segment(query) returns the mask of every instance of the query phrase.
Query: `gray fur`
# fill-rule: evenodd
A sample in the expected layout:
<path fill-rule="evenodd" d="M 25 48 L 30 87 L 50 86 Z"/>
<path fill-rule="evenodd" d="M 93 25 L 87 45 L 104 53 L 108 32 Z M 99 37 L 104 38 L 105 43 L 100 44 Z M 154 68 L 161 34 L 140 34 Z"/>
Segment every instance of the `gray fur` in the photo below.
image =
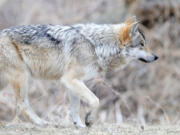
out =
<path fill-rule="evenodd" d="M 73 51 L 78 50 L 76 44 L 81 44 L 81 42 L 89 42 L 91 46 L 87 47 L 91 50 L 94 50 L 98 58 L 97 63 L 99 64 L 99 68 L 106 70 L 110 67 L 113 62 L 113 58 L 114 59 L 122 57 L 121 50 L 122 52 L 122 48 L 120 48 L 120 41 L 119 41 L 115 38 L 115 34 L 113 30 L 114 25 L 106 24 L 102 25 L 92 24 L 78 24 L 76 25 L 69 26 L 51 25 L 27 25 L 12 27 L 1 31 L 0 35 L 5 35 L 10 37 L 12 41 L 23 44 L 28 45 L 32 45 L 45 48 L 55 48 L 53 47 L 60 48 L 68 48 L 69 54 L 73 55 Z M 134 29 L 138 30 L 137 29 L 138 27 L 136 24 L 133 28 L 133 35 L 132 40 L 134 37 L 136 38 L 131 46 L 141 43 L 136 39 L 141 39 L 139 36 L 144 34 L 137 32 L 139 33 L 138 37 L 136 37 L 136 33 Z M 74 53 L 78 53 L 79 52 L 74 52 Z M 115 59 L 115 63 L 117 62 Z"/>
<path fill-rule="evenodd" d="M 10 37 L 12 41 L 23 44 L 28 45 L 32 45 L 45 48 L 55 48 L 53 47 L 61 48 L 68 45 L 70 50 L 67 50 L 72 53 L 73 50 L 76 50 L 75 44 L 87 41 L 91 43 L 91 49 L 95 49 L 96 55 L 101 59 L 108 61 L 107 58 L 113 57 L 118 54 L 120 53 L 119 43 L 115 40 L 114 34 L 112 30 L 112 25 L 107 25 L 87 24 L 80 24 L 71 26 L 49 25 L 27 25 L 12 27 L 1 31 L 0 35 L 5 35 Z M 100 65 L 103 66 L 105 65 Z"/>
<path fill-rule="evenodd" d="M 9 81 L 15 90 L 17 97 L 23 105 L 24 112 L 26 113 L 30 120 L 39 125 L 47 124 L 47 122 L 39 118 L 31 109 L 28 100 L 28 77 L 34 77 L 42 79 L 58 80 L 63 83 L 70 93 L 71 111 L 72 118 L 77 127 L 84 127 L 80 119 L 78 112 L 79 103 L 80 99 L 87 103 L 90 107 L 90 110 L 86 118 L 86 123 L 88 126 L 91 122 L 91 118 L 96 111 L 99 104 L 99 100 L 86 86 L 83 81 L 96 77 L 100 74 L 113 69 L 122 67 L 134 59 L 139 59 L 146 62 L 151 62 L 155 60 L 155 56 L 151 53 L 145 51 L 144 46 L 141 46 L 141 43 L 145 44 L 145 39 L 142 33 L 138 31 L 136 26 L 130 40 L 122 45 L 120 39 L 121 28 L 127 26 L 126 22 L 121 24 L 113 25 L 107 24 L 102 25 L 94 24 L 78 24 L 70 26 L 50 25 L 26 25 L 13 27 L 0 31 L 0 89 L 6 86 Z"/>

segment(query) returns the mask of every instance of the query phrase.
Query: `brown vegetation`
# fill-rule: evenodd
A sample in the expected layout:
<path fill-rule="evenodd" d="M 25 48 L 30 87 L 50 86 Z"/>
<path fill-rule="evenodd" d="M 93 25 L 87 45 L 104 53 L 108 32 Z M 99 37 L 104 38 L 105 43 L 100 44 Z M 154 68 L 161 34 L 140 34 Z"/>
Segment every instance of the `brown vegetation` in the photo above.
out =
<path fill-rule="evenodd" d="M 38 23 L 65 24 L 70 24 L 87 22 L 104 23 L 119 23 L 123 21 L 127 18 L 136 15 L 142 25 L 141 28 L 145 33 L 147 39 L 147 43 L 160 58 L 157 62 L 150 64 L 144 64 L 140 62 L 133 63 L 123 70 L 107 73 L 106 80 L 112 87 L 102 84 L 93 85 L 94 80 L 87 82 L 89 85 L 101 99 L 101 106 L 99 112 L 99 116 L 96 123 L 109 122 L 129 122 L 138 123 L 143 125 L 148 124 L 179 124 L 180 122 L 180 71 L 179 69 L 180 65 L 180 1 L 178 0 L 124 0 L 93 0 L 89 1 L 81 0 L 34 0 L 5 0 L 0 2 L 0 29 L 14 25 Z M 58 121 L 63 125 L 67 125 L 71 124 L 69 119 L 66 95 L 63 86 L 54 82 L 41 81 L 37 80 L 31 80 L 31 89 L 29 95 L 34 110 L 42 117 L 51 121 Z M 10 121 L 14 115 L 15 109 L 15 99 L 10 87 L 0 93 L 0 120 Z M 85 105 L 81 110 L 82 116 L 84 117 L 83 113 L 86 109 Z M 113 87 L 114 92 L 110 91 Z"/>

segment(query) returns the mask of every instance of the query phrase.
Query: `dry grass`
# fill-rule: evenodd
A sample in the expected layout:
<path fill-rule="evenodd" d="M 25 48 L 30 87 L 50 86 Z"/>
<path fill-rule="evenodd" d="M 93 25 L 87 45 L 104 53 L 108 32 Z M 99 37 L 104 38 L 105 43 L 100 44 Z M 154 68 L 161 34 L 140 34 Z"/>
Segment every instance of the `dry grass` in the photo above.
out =
<path fill-rule="evenodd" d="M 180 84 L 179 86 L 180 78 L 180 37 L 180 2 L 177 0 L 150 0 L 152 1 L 142 0 L 137 1 L 133 0 L 115 0 L 111 1 L 107 0 L 94 0 L 90 1 L 78 0 L 52 0 L 51 2 L 47 0 L 35 0 L 37 1 L 28 0 L 24 1 L 20 0 L 5 0 L 0 3 L 0 29 L 14 25 L 38 23 L 71 24 L 82 22 L 111 23 L 116 23 L 124 21 L 125 18 L 135 15 L 141 20 L 141 28 L 144 31 L 147 38 L 147 42 L 154 52 L 159 55 L 160 59 L 156 62 L 151 64 L 143 64 L 139 62 L 133 63 L 123 70 L 107 73 L 105 81 L 109 83 L 111 86 L 104 84 L 93 85 L 94 80 L 88 81 L 88 86 L 101 98 L 101 105 L 96 124 L 105 122 L 130 123 L 135 123 L 140 125 L 153 124 L 168 124 L 175 125 L 180 123 Z M 64 89 L 61 85 L 54 82 L 41 81 L 37 80 L 32 80 L 29 96 L 33 109 L 43 118 L 53 122 L 57 121 L 63 125 L 71 125 L 71 120 L 68 115 L 68 103 Z M 94 127 L 89 134 L 92 134 L 97 131 L 101 134 L 103 132 L 104 127 L 110 127 L 110 133 L 113 128 L 118 129 L 120 133 L 124 131 L 128 134 L 138 133 L 145 134 L 157 133 L 166 134 L 178 131 L 176 126 L 171 129 L 170 127 L 158 127 L 154 126 L 145 128 L 143 132 L 136 126 L 110 125 L 106 125 L 104 126 Z M 9 121 L 13 118 L 15 109 L 15 101 L 12 89 L 9 87 L 0 93 L 0 120 Z M 55 133 L 68 131 L 68 129 L 51 129 L 48 131 L 45 129 L 37 128 L 32 126 L 32 133 L 36 132 L 37 133 L 42 134 L 47 131 L 47 135 L 51 130 Z M 81 112 L 83 118 L 87 107 L 83 104 Z M 27 128 L 26 125 L 22 125 L 22 131 L 17 126 L 17 130 L 26 134 L 23 130 Z M 8 128 L 9 134 L 15 128 Z M 110 90 L 114 89 L 116 95 Z M 5 130 L 2 126 L 2 132 Z"/>

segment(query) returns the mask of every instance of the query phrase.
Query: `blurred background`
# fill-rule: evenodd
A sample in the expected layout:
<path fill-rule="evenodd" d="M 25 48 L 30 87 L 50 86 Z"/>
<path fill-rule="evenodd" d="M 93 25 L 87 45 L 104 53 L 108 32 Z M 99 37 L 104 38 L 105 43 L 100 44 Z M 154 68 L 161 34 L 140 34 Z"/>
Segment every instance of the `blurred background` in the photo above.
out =
<path fill-rule="evenodd" d="M 105 85 L 100 83 L 93 83 L 96 81 L 92 80 L 87 82 L 88 87 L 92 89 L 100 99 L 101 104 L 96 123 L 109 122 L 151 124 L 180 124 L 180 0 L 0 0 L 0 30 L 12 26 L 26 24 L 49 24 L 70 25 L 76 23 L 83 23 L 92 22 L 100 24 L 107 23 L 120 23 L 124 21 L 128 18 L 136 15 L 141 24 L 140 28 L 145 32 L 147 43 L 152 50 L 160 57 L 158 61 L 150 64 L 146 64 L 139 62 L 134 62 L 124 69 L 119 71 L 115 71 L 107 73 L 105 80 L 109 85 Z M 37 114 L 44 119 L 58 122 L 63 125 L 67 125 L 72 124 L 71 119 L 68 114 L 68 104 L 67 93 L 62 85 L 52 81 L 53 82 L 32 79 L 31 82 L 29 94 L 31 105 Z M 14 92 L 10 86 L 0 92 L 0 120 L 11 122 L 15 114 L 16 102 Z M 81 112 L 81 117 L 84 118 L 87 107 L 84 103 L 82 103 Z M 22 114 L 22 120 L 26 121 Z"/>

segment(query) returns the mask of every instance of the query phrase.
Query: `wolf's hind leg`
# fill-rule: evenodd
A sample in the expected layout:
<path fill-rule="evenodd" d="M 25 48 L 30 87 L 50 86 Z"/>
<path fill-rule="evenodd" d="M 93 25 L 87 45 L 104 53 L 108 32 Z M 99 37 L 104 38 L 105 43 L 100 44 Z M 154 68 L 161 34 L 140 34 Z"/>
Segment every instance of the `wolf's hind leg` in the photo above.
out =
<path fill-rule="evenodd" d="M 70 114 L 76 127 L 79 128 L 85 127 L 85 126 L 82 122 L 79 115 L 80 103 L 80 99 L 76 96 L 73 94 L 71 93 L 73 92 L 69 92 L 68 94 L 70 103 Z"/>
<path fill-rule="evenodd" d="M 17 104 L 17 108 L 16 113 L 19 113 L 23 112 L 28 119 L 34 123 L 38 125 L 43 125 L 41 126 L 48 124 L 45 120 L 43 120 L 37 115 L 35 113 L 30 106 L 28 96 L 28 75 L 25 73 L 20 72 L 22 73 L 17 73 L 15 77 L 12 81 L 12 85 L 15 91 L 16 95 Z M 17 115 L 19 114 L 15 114 Z"/>

